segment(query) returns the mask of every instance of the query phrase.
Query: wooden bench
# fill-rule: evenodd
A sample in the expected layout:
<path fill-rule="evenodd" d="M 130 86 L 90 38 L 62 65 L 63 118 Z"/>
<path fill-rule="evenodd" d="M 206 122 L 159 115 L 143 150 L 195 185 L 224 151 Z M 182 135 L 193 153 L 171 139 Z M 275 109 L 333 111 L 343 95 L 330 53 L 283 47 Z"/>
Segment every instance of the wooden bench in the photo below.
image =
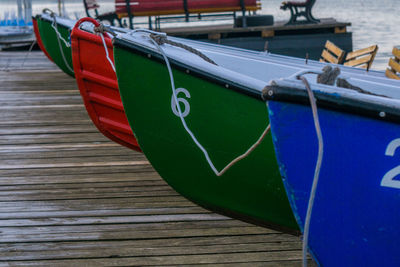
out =
<path fill-rule="evenodd" d="M 389 78 L 400 80 L 400 50 L 398 47 L 394 47 L 392 53 L 394 57 L 389 59 L 389 68 L 387 68 L 386 72 L 386 76 Z"/>
<path fill-rule="evenodd" d="M 325 47 L 322 52 L 320 62 L 324 62 L 336 64 L 342 64 L 346 66 L 356 67 L 360 67 L 365 68 L 368 72 L 374 60 L 378 50 L 378 45 L 373 45 L 369 47 L 347 53 L 334 44 L 328 40 L 325 45 Z"/>
<path fill-rule="evenodd" d="M 98 9 L 100 6 L 97 1 L 98 0 L 83 0 L 84 5 L 86 14 L 88 17 L 92 17 L 89 10 L 93 10 L 94 14 L 94 18 L 95 18 L 102 21 L 107 21 L 112 25 L 114 26 L 116 21 L 118 22 L 119 26 L 123 27 L 121 18 L 114 12 L 110 12 L 101 14 L 99 14 Z"/>
<path fill-rule="evenodd" d="M 312 8 L 317 0 L 305 0 L 307 1 L 299 2 L 292 1 L 286 2 L 282 2 L 280 9 L 285 10 L 289 9 L 291 13 L 291 16 L 288 23 L 287 24 L 307 23 L 317 23 L 321 21 L 313 17 L 312 12 Z M 297 21 L 298 17 L 302 17 L 303 15 L 306 19 L 306 21 L 301 21 L 303 22 Z"/>
<path fill-rule="evenodd" d="M 150 17 L 153 16 L 182 15 L 188 22 L 191 14 L 196 14 L 198 18 L 203 13 L 210 13 L 235 12 L 240 11 L 243 13 L 244 27 L 246 26 L 245 18 L 246 20 L 245 11 L 255 11 L 261 9 L 261 5 L 259 0 L 115 0 L 115 12 L 112 14 L 116 14 L 119 20 L 126 17 L 129 18 L 129 27 L 133 29 L 133 17 L 146 16 Z M 96 0 L 84 0 L 85 3 L 92 2 L 96 2 Z M 151 17 L 148 21 L 151 29 Z M 96 4 L 95 12 L 97 13 L 98 4 Z M 100 17 L 96 14 L 96 18 L 100 19 Z M 84 7 L 88 10 L 86 3 Z"/>

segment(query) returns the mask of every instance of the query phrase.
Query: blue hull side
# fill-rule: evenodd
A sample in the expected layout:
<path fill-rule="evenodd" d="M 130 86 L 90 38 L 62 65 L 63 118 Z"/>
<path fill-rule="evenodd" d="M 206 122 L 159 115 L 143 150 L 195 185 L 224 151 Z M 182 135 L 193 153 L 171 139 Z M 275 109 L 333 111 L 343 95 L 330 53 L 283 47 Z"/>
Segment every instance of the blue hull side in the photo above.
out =
<path fill-rule="evenodd" d="M 400 125 L 345 113 L 323 109 L 319 109 L 319 115 L 324 142 L 324 156 L 310 226 L 309 247 L 316 260 L 323 266 L 400 266 L 400 149 L 395 150 L 400 146 Z M 277 156 L 286 190 L 299 225 L 303 230 L 305 218 L 318 152 L 318 143 L 310 107 L 291 103 L 269 101 L 269 110 L 272 134 Z"/>

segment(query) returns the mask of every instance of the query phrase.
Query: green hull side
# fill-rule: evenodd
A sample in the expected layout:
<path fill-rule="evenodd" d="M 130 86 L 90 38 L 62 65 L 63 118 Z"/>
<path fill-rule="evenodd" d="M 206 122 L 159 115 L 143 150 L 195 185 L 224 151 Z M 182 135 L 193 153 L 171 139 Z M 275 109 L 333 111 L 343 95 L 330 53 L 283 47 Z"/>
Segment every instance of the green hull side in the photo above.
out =
<path fill-rule="evenodd" d="M 119 87 L 124 106 L 129 122 L 132 126 L 141 148 L 155 169 L 175 190 L 187 198 L 209 209 L 260 224 L 290 232 L 298 232 L 298 227 L 290 207 L 280 175 L 270 134 L 257 149 L 251 153 L 249 157 L 239 162 L 219 178 L 212 171 L 201 152 L 184 129 L 179 118 L 172 112 L 171 103 L 172 91 L 166 65 L 115 46 L 114 51 Z M 190 105 L 190 114 L 185 118 L 188 125 L 199 141 L 207 150 L 216 167 L 220 170 L 236 157 L 244 152 L 257 140 L 268 124 L 268 113 L 265 103 L 254 98 L 238 93 L 178 70 L 174 70 L 176 88 L 183 87 L 189 91 L 191 98 L 186 98 L 182 92 L 177 97 L 184 97 Z M 184 104 L 180 105 L 184 113 Z"/>
<path fill-rule="evenodd" d="M 38 24 L 39 32 L 42 39 L 43 44 L 56 65 L 64 72 L 70 76 L 74 77 L 74 73 L 69 70 L 64 61 L 61 53 L 57 39 L 56 31 L 51 27 L 51 22 L 38 18 Z M 70 68 L 73 69 L 72 56 L 72 52 L 71 47 L 66 47 L 63 41 L 60 39 L 61 46 L 63 50 L 66 60 Z M 57 24 L 57 28 L 63 38 L 68 42 L 70 34 L 69 30 Z"/>

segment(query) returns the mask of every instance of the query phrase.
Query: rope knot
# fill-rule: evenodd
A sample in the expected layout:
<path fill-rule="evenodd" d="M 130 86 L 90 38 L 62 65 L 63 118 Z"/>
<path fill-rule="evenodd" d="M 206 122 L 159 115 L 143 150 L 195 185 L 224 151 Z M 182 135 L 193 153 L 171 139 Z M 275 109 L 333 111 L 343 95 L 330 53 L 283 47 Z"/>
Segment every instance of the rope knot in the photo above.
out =
<path fill-rule="evenodd" d="M 94 28 L 94 32 L 97 33 L 104 33 L 105 29 L 104 25 L 102 24 L 98 25 L 100 26 L 95 26 Z"/>
<path fill-rule="evenodd" d="M 94 27 L 94 31 L 95 33 L 104 34 L 105 32 L 109 33 L 115 37 L 118 35 L 109 27 L 111 26 L 107 26 L 101 23 L 99 24 L 101 25 Z"/>
<path fill-rule="evenodd" d="M 336 80 L 340 74 L 341 71 L 339 67 L 332 68 L 332 66 L 328 65 L 322 69 L 323 73 L 318 75 L 317 78 L 317 82 L 323 84 L 330 85 L 334 85 L 336 81 Z"/>
<path fill-rule="evenodd" d="M 151 33 L 153 34 L 150 34 L 150 38 L 152 38 L 158 45 L 162 45 L 166 43 L 167 43 L 167 36 L 158 34 Z"/>

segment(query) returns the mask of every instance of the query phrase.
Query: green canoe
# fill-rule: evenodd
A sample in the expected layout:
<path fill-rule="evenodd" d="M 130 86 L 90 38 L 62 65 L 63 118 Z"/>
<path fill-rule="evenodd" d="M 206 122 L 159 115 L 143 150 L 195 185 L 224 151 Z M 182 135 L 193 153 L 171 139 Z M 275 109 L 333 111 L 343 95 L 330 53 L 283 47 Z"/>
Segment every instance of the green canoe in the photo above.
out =
<path fill-rule="evenodd" d="M 297 234 L 298 228 L 287 198 L 278 167 L 270 133 L 248 157 L 240 161 L 220 177 L 215 174 L 207 162 L 203 153 L 184 128 L 173 100 L 170 77 L 163 57 L 149 39 L 148 34 L 139 32 L 119 36 L 114 39 L 114 56 L 120 92 L 124 106 L 130 125 L 134 125 L 135 135 L 143 151 L 155 169 L 177 192 L 196 203 L 210 210 L 257 224 Z M 255 143 L 269 124 L 266 103 L 261 98 L 260 92 L 267 83 L 207 62 L 187 50 L 167 45 L 162 45 L 171 61 L 178 100 L 187 125 L 207 151 L 216 168 L 220 170 Z M 235 62 L 235 56 L 219 55 L 215 53 L 213 57 L 222 62 L 224 57 L 228 58 L 223 64 L 246 69 L 245 65 Z M 298 69 L 286 71 L 292 73 Z"/>
<path fill-rule="evenodd" d="M 72 54 L 70 44 L 70 33 L 74 25 L 75 21 L 58 17 L 53 17 L 46 13 L 42 13 L 36 17 L 38 25 L 39 33 L 45 48 L 56 65 L 63 71 L 70 76 L 74 77 L 73 67 L 72 60 Z M 55 27 L 61 36 L 62 37 L 58 37 L 55 29 Z M 54 19 L 56 19 L 56 23 L 54 23 Z"/>

